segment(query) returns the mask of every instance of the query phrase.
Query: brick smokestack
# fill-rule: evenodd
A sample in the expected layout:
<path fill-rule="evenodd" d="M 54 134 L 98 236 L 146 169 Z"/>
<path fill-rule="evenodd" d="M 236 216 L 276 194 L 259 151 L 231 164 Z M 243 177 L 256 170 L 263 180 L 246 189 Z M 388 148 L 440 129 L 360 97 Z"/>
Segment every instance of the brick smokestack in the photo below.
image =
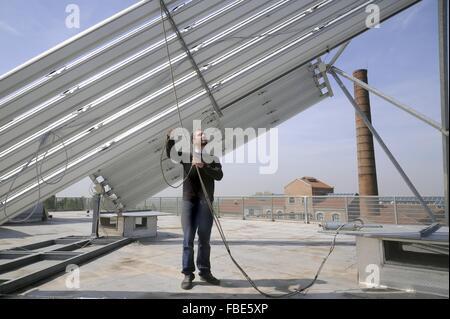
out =
<path fill-rule="evenodd" d="M 357 146 L 358 174 L 359 192 L 359 196 L 378 196 L 378 190 L 376 168 L 373 138 L 372 134 L 358 114 L 355 113 Z M 369 96 L 369 92 L 363 88 L 355 84 L 354 85 L 354 93 L 355 99 L 359 107 L 365 114 L 371 123 L 371 112 Z M 366 83 L 368 83 L 367 70 L 362 69 L 353 72 L 353 76 Z"/>

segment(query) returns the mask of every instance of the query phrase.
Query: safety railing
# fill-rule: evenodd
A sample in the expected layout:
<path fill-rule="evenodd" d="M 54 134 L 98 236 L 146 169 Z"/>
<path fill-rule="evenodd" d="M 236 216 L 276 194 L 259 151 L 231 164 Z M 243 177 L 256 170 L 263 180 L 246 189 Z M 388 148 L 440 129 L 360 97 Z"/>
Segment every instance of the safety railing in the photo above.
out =
<path fill-rule="evenodd" d="M 216 196 L 213 203 L 216 214 L 222 218 L 235 218 L 247 220 L 270 220 L 299 221 L 308 223 L 329 221 L 344 222 L 351 222 L 360 219 L 367 223 L 392 224 L 430 224 L 431 220 L 419 201 L 413 197 L 401 196 L 366 196 L 329 195 L 325 196 Z M 129 209 L 154 210 L 179 215 L 182 211 L 183 201 L 182 197 L 152 197 Z M 61 198 L 51 197 L 43 203 L 49 211 L 87 210 L 92 208 L 92 198 Z M 447 224 L 445 217 L 444 197 L 436 196 L 423 198 L 435 216 L 438 222 Z"/>
<path fill-rule="evenodd" d="M 413 197 L 401 196 L 366 196 L 329 195 L 325 196 L 223 196 L 215 197 L 214 204 L 216 214 L 222 218 L 237 218 L 247 220 L 277 220 L 309 222 L 322 222 L 326 221 L 351 222 L 360 219 L 367 223 L 394 224 L 430 224 L 431 220 L 419 201 Z M 140 209 L 148 209 L 172 213 L 178 215 L 182 212 L 182 198 L 176 197 L 151 197 L 136 207 Z M 446 224 L 445 216 L 444 197 L 435 196 L 423 198 L 436 217 L 437 221 Z"/>

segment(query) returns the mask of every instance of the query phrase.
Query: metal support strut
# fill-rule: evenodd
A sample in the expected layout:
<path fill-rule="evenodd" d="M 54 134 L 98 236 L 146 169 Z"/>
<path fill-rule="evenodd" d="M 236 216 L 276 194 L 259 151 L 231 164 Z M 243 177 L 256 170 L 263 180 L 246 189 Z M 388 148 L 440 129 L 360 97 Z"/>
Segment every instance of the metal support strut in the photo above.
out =
<path fill-rule="evenodd" d="M 330 67 L 329 72 L 333 77 L 340 87 L 347 98 L 355 109 L 355 110 L 362 119 L 366 125 L 378 142 L 383 150 L 391 161 L 409 188 L 424 208 L 427 213 L 431 219 L 433 223 L 432 228 L 426 228 L 424 232 L 421 232 L 422 236 L 425 236 L 429 234 L 428 230 L 434 231 L 439 228 L 439 224 L 436 223 L 436 219 L 433 213 L 426 203 L 402 168 L 388 148 L 381 137 L 372 125 L 364 113 L 360 109 L 350 93 L 345 86 L 334 70 Z"/>
<path fill-rule="evenodd" d="M 91 237 L 98 238 L 99 236 L 98 229 L 99 225 L 100 213 L 100 207 L 101 195 L 96 193 L 93 197 L 93 205 L 92 210 L 93 208 L 92 223 L 92 232 Z"/>
<path fill-rule="evenodd" d="M 449 82 L 449 66 L 448 61 L 449 57 L 448 50 L 449 43 L 448 39 L 449 17 L 449 5 L 448 0 L 439 0 L 438 7 L 439 45 L 440 74 L 441 106 L 441 120 L 443 128 L 448 131 L 449 127 L 449 94 L 448 90 Z M 443 155 L 444 188 L 445 204 L 445 210 L 446 224 L 449 225 L 448 207 L 449 203 L 448 180 L 449 150 L 449 140 L 448 135 L 443 137 L 442 141 Z"/>
<path fill-rule="evenodd" d="M 208 85 L 201 72 L 190 51 L 180 32 L 179 31 L 177 26 L 170 13 L 163 0 L 160 0 L 161 7 L 170 23 L 178 38 L 187 56 L 190 61 L 192 66 L 197 74 L 198 77 L 202 85 L 210 99 L 214 110 L 219 117 L 223 115 Z"/>
<path fill-rule="evenodd" d="M 417 118 L 422 121 L 437 129 L 443 134 L 448 137 L 450 133 L 446 129 L 441 127 L 441 125 L 437 122 L 420 113 L 408 106 L 404 104 L 399 102 L 393 98 L 387 95 L 358 79 L 346 73 L 338 68 L 334 66 L 330 65 L 329 70 L 334 72 L 340 75 L 353 82 L 357 85 L 378 96 L 394 105 Z"/>

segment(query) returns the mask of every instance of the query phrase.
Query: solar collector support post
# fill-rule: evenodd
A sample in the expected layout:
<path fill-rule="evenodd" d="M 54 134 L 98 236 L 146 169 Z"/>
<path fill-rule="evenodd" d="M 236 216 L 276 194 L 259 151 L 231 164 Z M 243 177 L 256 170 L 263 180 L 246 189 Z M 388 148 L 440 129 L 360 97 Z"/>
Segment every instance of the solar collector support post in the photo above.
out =
<path fill-rule="evenodd" d="M 184 50 L 202 85 L 210 99 L 214 110 L 219 117 L 223 116 L 223 115 L 208 85 L 192 55 L 177 26 L 163 0 L 160 0 L 160 4 L 163 11 L 169 21 L 181 44 Z M 164 17 L 162 17 L 162 23 L 164 23 Z"/>
<path fill-rule="evenodd" d="M 449 9 L 448 0 L 439 0 L 438 7 L 438 16 L 439 48 L 440 70 L 440 80 L 441 84 L 440 88 L 441 96 L 441 120 L 442 126 L 448 133 L 449 125 L 449 95 L 448 91 L 449 83 L 448 47 L 449 45 L 448 41 L 449 15 Z M 448 210 L 449 197 L 448 188 L 448 176 L 449 154 L 449 138 L 447 133 L 447 136 L 442 136 L 443 157 L 444 187 L 444 193 L 445 199 L 444 203 L 446 224 L 448 225 L 449 221 Z"/>

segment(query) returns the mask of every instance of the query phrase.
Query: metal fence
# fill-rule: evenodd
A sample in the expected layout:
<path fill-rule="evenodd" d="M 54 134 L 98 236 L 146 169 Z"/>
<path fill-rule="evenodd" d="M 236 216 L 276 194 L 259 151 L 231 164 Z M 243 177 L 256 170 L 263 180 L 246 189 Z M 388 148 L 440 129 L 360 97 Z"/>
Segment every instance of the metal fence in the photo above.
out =
<path fill-rule="evenodd" d="M 84 197 L 58 197 L 52 196 L 44 201 L 44 206 L 47 210 L 52 211 L 72 211 L 91 210 L 93 206 L 93 199 Z"/>
<path fill-rule="evenodd" d="M 339 222 L 350 222 L 361 218 L 364 222 L 371 223 L 394 224 L 430 224 L 431 220 L 422 206 L 414 197 L 396 196 L 351 196 L 330 195 L 326 196 L 304 196 L 300 197 L 278 196 L 224 196 L 216 197 L 214 201 L 215 212 L 221 218 L 230 218 L 270 220 L 286 220 L 308 222 L 334 221 Z M 176 197 L 151 197 L 136 207 L 138 209 L 147 209 L 171 213 L 178 215 L 182 212 L 182 198 Z M 439 222 L 447 224 L 445 217 L 444 197 L 434 196 L 436 197 L 424 197 L 425 202 L 431 209 Z"/>
<path fill-rule="evenodd" d="M 232 218 L 260 220 L 284 220 L 310 222 L 334 221 L 339 222 L 350 222 L 360 219 L 368 223 L 397 224 L 430 224 L 431 220 L 422 206 L 414 197 L 396 196 L 351 196 L 329 195 L 327 196 L 303 196 L 299 197 L 279 196 L 224 196 L 216 197 L 213 203 L 216 214 L 223 218 Z M 182 197 L 151 197 L 135 207 L 128 209 L 141 209 L 158 211 L 180 215 L 182 210 Z M 53 211 L 86 210 L 92 209 L 92 198 L 60 198 L 52 197 L 44 202 L 47 209 Z M 423 197 L 439 222 L 447 224 L 445 217 L 444 197 Z"/>

